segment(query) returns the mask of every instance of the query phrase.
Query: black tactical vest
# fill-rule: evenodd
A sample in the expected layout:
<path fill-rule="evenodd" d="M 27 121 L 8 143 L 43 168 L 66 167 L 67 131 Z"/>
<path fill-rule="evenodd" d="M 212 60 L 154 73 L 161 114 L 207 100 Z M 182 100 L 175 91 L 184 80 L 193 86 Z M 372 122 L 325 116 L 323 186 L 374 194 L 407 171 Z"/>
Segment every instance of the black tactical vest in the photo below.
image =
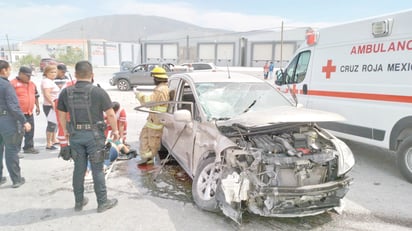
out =
<path fill-rule="evenodd" d="M 92 105 L 91 98 L 91 93 L 94 86 L 90 84 L 85 86 L 81 88 L 75 86 L 71 86 L 67 88 L 68 102 L 70 110 L 70 115 L 72 124 L 76 130 L 91 130 L 96 123 L 96 121 L 93 121 L 91 112 L 90 110 Z"/>

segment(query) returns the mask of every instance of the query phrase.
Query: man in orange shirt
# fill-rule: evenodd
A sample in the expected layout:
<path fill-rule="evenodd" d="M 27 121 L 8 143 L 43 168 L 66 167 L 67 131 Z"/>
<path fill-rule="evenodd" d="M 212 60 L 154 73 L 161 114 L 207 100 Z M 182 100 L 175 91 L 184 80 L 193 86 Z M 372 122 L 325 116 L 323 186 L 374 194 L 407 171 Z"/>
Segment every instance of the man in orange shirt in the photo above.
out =
<path fill-rule="evenodd" d="M 34 134 L 34 121 L 33 110 L 36 105 L 36 115 L 40 115 L 40 110 L 38 98 L 39 96 L 36 86 L 31 80 L 32 72 L 31 68 L 25 66 L 21 66 L 19 70 L 18 76 L 14 79 L 9 82 L 14 87 L 19 103 L 21 109 L 26 119 L 30 124 L 32 128 L 29 132 L 25 132 L 24 137 L 24 144 L 23 149 L 24 153 L 29 154 L 37 154 L 40 152 L 34 148 L 34 144 L 33 140 Z"/>

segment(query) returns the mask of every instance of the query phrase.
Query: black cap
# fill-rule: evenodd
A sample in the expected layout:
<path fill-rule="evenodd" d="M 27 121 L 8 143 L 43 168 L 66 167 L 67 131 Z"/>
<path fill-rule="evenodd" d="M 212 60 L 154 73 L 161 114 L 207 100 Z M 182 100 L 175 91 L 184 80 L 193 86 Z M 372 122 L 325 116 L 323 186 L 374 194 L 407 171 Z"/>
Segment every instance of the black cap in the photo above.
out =
<path fill-rule="evenodd" d="M 23 73 L 29 76 L 33 76 L 32 71 L 32 69 L 26 66 L 21 66 L 19 70 L 19 73 Z"/>
<path fill-rule="evenodd" d="M 62 64 L 58 64 L 60 65 L 57 65 L 57 69 L 60 70 L 65 71 L 63 72 L 67 72 L 67 68 L 66 65 Z"/>

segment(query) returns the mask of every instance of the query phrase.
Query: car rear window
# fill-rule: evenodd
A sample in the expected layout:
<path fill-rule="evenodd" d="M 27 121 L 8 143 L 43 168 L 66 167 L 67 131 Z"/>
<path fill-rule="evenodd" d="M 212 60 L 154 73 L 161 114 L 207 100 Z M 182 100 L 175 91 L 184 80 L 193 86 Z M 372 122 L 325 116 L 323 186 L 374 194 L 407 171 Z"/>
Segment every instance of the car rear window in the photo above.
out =
<path fill-rule="evenodd" d="M 205 70 L 212 69 L 212 67 L 208 64 L 192 64 L 194 70 Z"/>

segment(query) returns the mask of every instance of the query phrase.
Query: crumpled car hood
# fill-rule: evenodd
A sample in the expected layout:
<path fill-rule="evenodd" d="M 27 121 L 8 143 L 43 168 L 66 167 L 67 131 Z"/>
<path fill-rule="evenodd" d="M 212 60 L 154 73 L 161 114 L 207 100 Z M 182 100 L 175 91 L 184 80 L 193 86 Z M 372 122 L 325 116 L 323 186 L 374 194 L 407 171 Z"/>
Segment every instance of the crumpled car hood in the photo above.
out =
<path fill-rule="evenodd" d="M 311 109 L 303 108 L 304 107 L 299 108 L 291 106 L 284 106 L 262 111 L 250 111 L 234 117 L 228 120 L 222 121 L 218 121 L 217 124 L 219 126 L 230 126 L 233 124 L 241 124 L 247 127 L 251 127 L 262 126 L 270 124 L 284 123 L 299 122 L 319 122 L 342 121 L 346 119 L 342 116 L 335 113 Z"/>

